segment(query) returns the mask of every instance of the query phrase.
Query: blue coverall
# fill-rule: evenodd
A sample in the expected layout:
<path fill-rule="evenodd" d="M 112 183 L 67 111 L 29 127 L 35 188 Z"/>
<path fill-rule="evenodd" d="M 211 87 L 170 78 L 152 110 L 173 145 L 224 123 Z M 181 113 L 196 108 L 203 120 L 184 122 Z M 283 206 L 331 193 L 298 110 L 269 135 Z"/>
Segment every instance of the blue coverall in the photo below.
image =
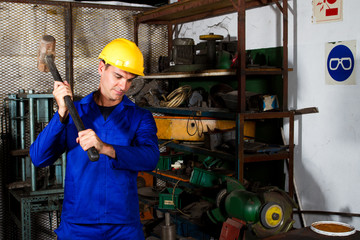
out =
<path fill-rule="evenodd" d="M 157 129 L 154 119 L 150 111 L 138 107 L 125 96 L 122 101 L 111 113 L 105 121 L 97 105 L 93 99 L 93 92 L 79 101 L 74 103 L 86 129 L 91 128 L 103 142 L 110 144 L 114 147 L 116 154 L 116 159 L 100 154 L 99 160 L 95 162 L 90 161 L 87 154 L 76 141 L 78 134 L 71 116 L 65 124 L 60 122 L 59 116 L 56 112 L 52 119 L 30 147 L 30 157 L 36 167 L 43 167 L 53 164 L 65 150 L 67 152 L 64 197 L 61 220 L 69 223 L 82 224 L 131 224 L 129 225 L 140 224 L 139 206 L 137 188 L 137 179 L 138 171 L 150 171 L 155 168 L 159 158 L 158 140 L 156 135 Z"/>

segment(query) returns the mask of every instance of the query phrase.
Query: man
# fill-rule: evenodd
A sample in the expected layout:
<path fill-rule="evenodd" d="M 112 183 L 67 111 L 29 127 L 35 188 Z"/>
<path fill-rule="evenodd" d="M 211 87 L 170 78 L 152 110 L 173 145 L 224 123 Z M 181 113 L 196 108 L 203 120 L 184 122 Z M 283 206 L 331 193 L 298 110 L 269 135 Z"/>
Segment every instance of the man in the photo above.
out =
<path fill-rule="evenodd" d="M 38 136 L 35 142 L 31 145 L 30 152 L 31 159 L 36 167 L 43 167 L 53 164 L 63 152 L 67 151 L 67 159 L 65 180 L 64 197 L 60 226 L 55 231 L 59 240 L 68 239 L 74 240 L 87 239 L 117 239 L 144 239 L 140 217 L 137 190 L 137 177 L 138 171 L 150 171 L 155 168 L 159 157 L 158 140 L 156 135 L 157 129 L 152 115 L 149 111 L 139 108 L 124 95 L 131 86 L 131 81 L 138 75 L 143 75 L 143 56 L 137 46 L 132 42 L 125 39 L 115 39 L 105 46 L 99 57 L 101 59 L 98 69 L 100 76 L 99 89 L 79 101 L 74 103 L 86 129 L 78 133 L 64 101 L 64 96 L 68 95 L 72 96 L 71 88 L 67 82 L 55 82 L 53 94 L 58 105 L 58 110 L 44 130 Z M 90 161 L 85 151 L 94 146 L 100 154 L 99 160 L 95 162 Z"/>

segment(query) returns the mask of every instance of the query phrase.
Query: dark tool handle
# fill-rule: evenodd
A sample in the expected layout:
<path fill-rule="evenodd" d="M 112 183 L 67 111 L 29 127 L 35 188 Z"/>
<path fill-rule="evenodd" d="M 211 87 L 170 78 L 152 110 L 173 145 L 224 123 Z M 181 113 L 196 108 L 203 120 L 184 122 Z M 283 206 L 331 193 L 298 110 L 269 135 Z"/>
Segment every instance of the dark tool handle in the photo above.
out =
<path fill-rule="evenodd" d="M 77 129 L 79 131 L 85 130 L 84 124 L 83 123 L 80 117 L 70 96 L 65 96 L 64 99 L 66 105 Z M 53 60 L 53 55 L 46 55 L 45 57 L 45 61 L 55 81 L 58 81 L 63 82 Z M 87 152 L 88 156 L 91 161 L 97 161 L 100 157 L 98 152 L 95 147 L 91 147 L 91 148 L 87 150 Z"/>

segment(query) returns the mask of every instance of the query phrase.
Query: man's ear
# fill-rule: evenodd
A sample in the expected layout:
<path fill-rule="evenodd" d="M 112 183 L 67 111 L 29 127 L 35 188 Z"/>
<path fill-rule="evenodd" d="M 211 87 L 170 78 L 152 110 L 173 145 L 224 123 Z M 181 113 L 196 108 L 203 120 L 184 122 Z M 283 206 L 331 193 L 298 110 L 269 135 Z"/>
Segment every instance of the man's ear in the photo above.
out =
<path fill-rule="evenodd" d="M 98 70 L 99 74 L 101 75 L 105 69 L 105 65 L 104 61 L 100 61 L 99 63 Z"/>

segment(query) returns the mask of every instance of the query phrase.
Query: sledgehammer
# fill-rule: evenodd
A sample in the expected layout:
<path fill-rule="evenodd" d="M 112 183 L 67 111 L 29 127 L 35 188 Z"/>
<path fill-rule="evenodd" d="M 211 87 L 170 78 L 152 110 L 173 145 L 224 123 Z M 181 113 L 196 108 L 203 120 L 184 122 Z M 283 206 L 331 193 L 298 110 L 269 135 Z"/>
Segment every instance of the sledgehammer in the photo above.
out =
<path fill-rule="evenodd" d="M 40 46 L 38 52 L 38 60 L 37 65 L 39 70 L 43 72 L 48 72 L 50 71 L 55 81 L 63 82 L 54 62 L 55 50 L 55 38 L 49 35 L 44 35 L 40 41 Z M 85 129 L 84 125 L 78 113 L 70 96 L 65 96 L 64 99 L 66 105 L 73 120 L 78 131 L 86 130 Z M 95 147 L 93 147 L 87 150 L 88 157 L 92 161 L 97 161 L 99 158 L 99 154 Z"/>

